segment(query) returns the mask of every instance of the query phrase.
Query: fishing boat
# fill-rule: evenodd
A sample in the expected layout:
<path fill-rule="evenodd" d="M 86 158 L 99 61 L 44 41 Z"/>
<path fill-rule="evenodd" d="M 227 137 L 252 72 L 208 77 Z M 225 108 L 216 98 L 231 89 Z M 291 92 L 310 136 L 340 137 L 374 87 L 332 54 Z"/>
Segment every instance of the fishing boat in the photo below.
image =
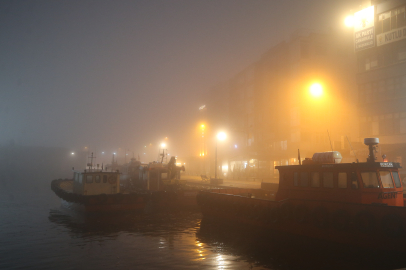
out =
<path fill-rule="evenodd" d="M 145 207 L 150 198 L 150 192 L 120 192 L 120 174 L 119 170 L 113 171 L 104 170 L 103 166 L 94 168 L 92 162 L 88 164 L 89 167 L 83 171 L 77 171 L 73 170 L 73 175 L 72 179 L 56 179 L 51 182 L 51 188 L 57 196 L 69 204 L 69 207 L 84 212 L 106 212 L 129 211 L 142 211 Z M 93 162 L 93 153 L 91 159 Z"/>
<path fill-rule="evenodd" d="M 366 162 L 341 163 L 341 153 L 334 151 L 314 154 L 312 158 L 307 158 L 298 165 L 277 166 L 279 173 L 279 187 L 274 197 L 269 191 L 263 190 L 244 189 L 201 191 L 198 196 L 197 200 L 204 217 L 220 219 L 240 224 L 246 224 L 271 230 L 318 239 L 370 248 L 397 250 L 406 250 L 404 243 L 406 239 L 406 206 L 403 194 L 403 188 L 399 173 L 400 164 L 386 161 L 378 162 L 375 156 L 376 146 L 379 142 L 379 138 L 367 138 L 363 141 L 369 148 L 369 155 Z"/>

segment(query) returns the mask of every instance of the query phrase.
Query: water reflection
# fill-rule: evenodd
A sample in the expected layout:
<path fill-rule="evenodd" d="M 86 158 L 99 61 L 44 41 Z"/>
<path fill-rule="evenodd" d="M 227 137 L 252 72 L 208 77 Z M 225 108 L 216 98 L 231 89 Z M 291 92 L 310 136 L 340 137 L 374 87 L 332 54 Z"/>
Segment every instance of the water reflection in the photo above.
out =
<path fill-rule="evenodd" d="M 236 224 L 224 223 L 214 220 L 203 219 L 197 232 L 197 242 L 205 246 L 210 247 L 211 251 L 217 253 L 216 262 L 219 269 L 227 269 L 227 264 L 230 260 L 239 261 L 246 261 L 252 268 L 267 269 L 384 269 L 397 269 L 406 267 L 406 261 L 403 254 L 399 254 L 370 250 L 366 250 L 348 246 L 329 243 L 306 238 L 266 231 L 259 231 L 253 227 L 236 226 Z M 225 257 L 232 255 L 233 259 Z"/>
<path fill-rule="evenodd" d="M 87 215 L 80 213 L 63 211 L 58 209 L 50 209 L 48 219 L 54 223 L 63 226 L 68 229 L 72 236 L 86 238 L 94 236 L 117 237 L 120 233 L 141 234 L 149 236 L 155 236 L 159 237 L 159 244 L 171 246 L 171 242 L 167 238 L 163 238 L 164 235 L 175 235 L 178 233 L 182 233 L 186 230 L 196 230 L 199 226 L 201 215 L 196 212 L 157 213 L 153 214 L 137 213 L 100 214 Z"/>

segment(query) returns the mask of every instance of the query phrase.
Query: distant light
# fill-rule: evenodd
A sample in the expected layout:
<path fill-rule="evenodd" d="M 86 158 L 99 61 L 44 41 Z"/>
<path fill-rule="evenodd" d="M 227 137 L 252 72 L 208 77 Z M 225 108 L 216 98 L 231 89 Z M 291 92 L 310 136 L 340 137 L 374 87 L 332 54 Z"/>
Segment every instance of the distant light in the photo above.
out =
<path fill-rule="evenodd" d="M 74 155 L 74 152 L 72 152 L 71 155 Z"/>
<path fill-rule="evenodd" d="M 127 154 L 126 154 L 127 156 L 129 155 Z"/>
<path fill-rule="evenodd" d="M 203 105 L 199 107 L 200 112 L 201 111 L 205 109 L 206 109 L 206 105 Z"/>
<path fill-rule="evenodd" d="M 116 153 L 112 153 L 115 155 L 116 155 Z"/>
<path fill-rule="evenodd" d="M 320 97 L 323 93 L 323 88 L 321 84 L 319 83 L 315 83 L 310 86 L 310 92 L 312 96 L 316 97 Z"/>
<path fill-rule="evenodd" d="M 227 135 L 223 132 L 219 132 L 217 135 L 217 139 L 221 141 L 226 139 Z"/>
<path fill-rule="evenodd" d="M 145 145 L 144 147 L 146 147 Z"/>
<path fill-rule="evenodd" d="M 104 152 L 101 153 L 104 154 Z"/>
<path fill-rule="evenodd" d="M 168 137 L 165 137 L 165 140 L 168 140 Z"/>
<path fill-rule="evenodd" d="M 166 145 L 167 144 L 163 143 L 161 145 L 162 148 L 166 147 Z"/>
<path fill-rule="evenodd" d="M 144 155 L 146 154 L 145 152 Z"/>
<path fill-rule="evenodd" d="M 347 27 L 353 27 L 354 25 L 354 17 L 352 15 L 348 15 L 345 19 L 344 22 Z"/>
<path fill-rule="evenodd" d="M 236 146 L 235 144 L 235 148 L 238 148 L 237 144 Z"/>

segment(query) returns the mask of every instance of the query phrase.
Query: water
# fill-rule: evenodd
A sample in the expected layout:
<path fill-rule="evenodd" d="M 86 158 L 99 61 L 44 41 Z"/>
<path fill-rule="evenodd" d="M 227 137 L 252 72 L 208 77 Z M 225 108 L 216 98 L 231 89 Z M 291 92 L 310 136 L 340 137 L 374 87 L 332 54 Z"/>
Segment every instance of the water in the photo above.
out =
<path fill-rule="evenodd" d="M 184 212 L 83 216 L 62 207 L 60 199 L 50 190 L 50 182 L 60 174 L 62 166 L 47 166 L 52 160 L 31 159 L 40 161 L 44 166 L 30 164 L 30 168 L 22 170 L 2 159 L 0 154 L 0 269 L 184 269 L 398 269 L 406 266 L 403 255 L 360 250 L 355 248 L 335 245 L 289 236 L 260 232 L 254 229 L 202 219 L 200 212 Z"/>
<path fill-rule="evenodd" d="M 393 269 L 402 267 L 402 263 L 391 258 L 376 260 L 375 255 L 355 249 L 349 249 L 323 243 L 310 243 L 305 239 L 301 240 L 295 237 L 272 235 L 265 235 L 250 228 L 238 227 L 204 219 L 199 212 L 191 212 L 106 215 L 97 215 L 85 216 L 72 212 L 61 206 L 60 200 L 49 190 L 48 192 L 16 195 L 12 198 L 3 194 L 0 204 L 0 269 L 328 269 Z"/>

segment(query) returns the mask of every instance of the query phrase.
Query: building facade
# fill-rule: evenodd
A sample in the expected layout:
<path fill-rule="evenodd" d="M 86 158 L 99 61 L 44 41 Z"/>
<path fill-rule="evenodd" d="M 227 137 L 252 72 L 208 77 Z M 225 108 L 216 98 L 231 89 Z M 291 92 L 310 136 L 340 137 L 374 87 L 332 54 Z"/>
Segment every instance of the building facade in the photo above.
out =
<path fill-rule="evenodd" d="M 225 158 L 227 163 L 227 177 L 237 179 L 249 179 L 272 180 L 278 175 L 274 167 L 278 165 L 298 164 L 298 149 L 302 159 L 313 156 L 313 152 L 338 150 L 349 160 L 355 160 L 349 146 L 349 141 L 356 145 L 359 140 L 358 134 L 357 99 L 358 95 L 355 75 L 357 66 L 353 49 L 352 31 L 341 32 L 329 31 L 325 33 L 318 33 L 302 30 L 293 34 L 291 38 L 278 44 L 262 55 L 260 59 L 229 80 L 226 88 L 228 92 L 228 113 L 227 122 L 222 125 L 228 127 L 228 146 Z M 319 83 L 323 89 L 322 95 L 318 97 L 309 96 L 309 89 L 313 83 Z M 213 114 L 207 121 L 216 121 L 217 117 Z"/>
<path fill-rule="evenodd" d="M 374 33 L 373 38 L 374 44 L 364 49 L 356 50 L 358 66 L 357 77 L 357 81 L 359 92 L 358 106 L 359 114 L 360 137 L 379 137 L 381 143 L 378 148 L 378 160 L 383 160 L 382 155 L 386 155 L 386 159 L 402 163 L 406 158 L 406 36 L 406 17 L 405 13 L 406 1 L 402 0 L 393 0 L 389 1 L 372 1 L 374 24 Z"/>

